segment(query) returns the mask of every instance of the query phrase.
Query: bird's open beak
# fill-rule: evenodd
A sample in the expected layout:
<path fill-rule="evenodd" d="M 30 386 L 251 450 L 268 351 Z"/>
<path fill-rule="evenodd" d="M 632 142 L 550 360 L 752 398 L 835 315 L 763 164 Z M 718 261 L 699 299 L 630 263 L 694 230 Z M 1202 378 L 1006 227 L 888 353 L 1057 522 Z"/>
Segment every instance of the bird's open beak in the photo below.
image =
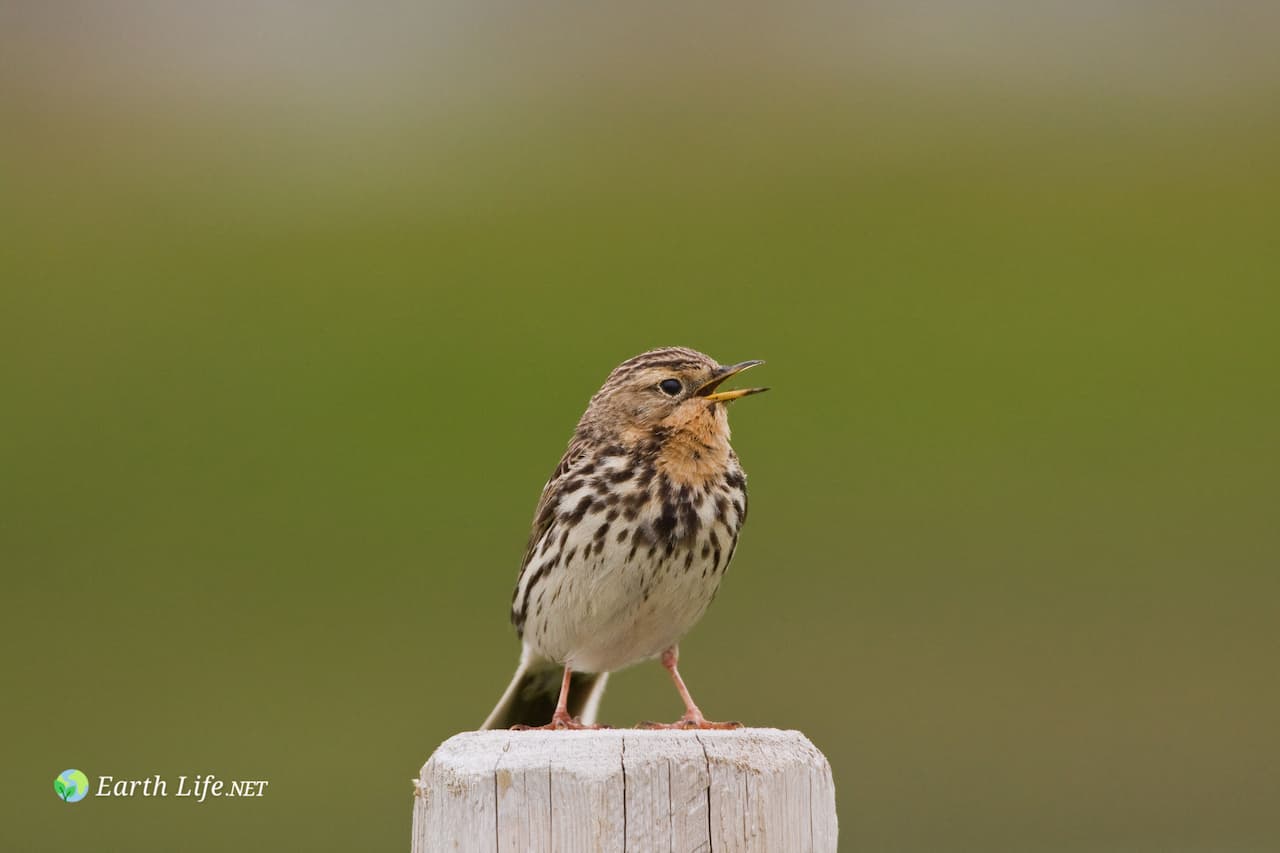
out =
<path fill-rule="evenodd" d="M 708 382 L 697 389 L 694 395 L 713 402 L 728 402 L 739 398 L 769 390 L 768 388 L 750 388 L 716 392 L 716 388 L 729 378 L 747 369 L 765 363 L 760 360 L 749 360 L 737 364 L 719 367 Z"/>

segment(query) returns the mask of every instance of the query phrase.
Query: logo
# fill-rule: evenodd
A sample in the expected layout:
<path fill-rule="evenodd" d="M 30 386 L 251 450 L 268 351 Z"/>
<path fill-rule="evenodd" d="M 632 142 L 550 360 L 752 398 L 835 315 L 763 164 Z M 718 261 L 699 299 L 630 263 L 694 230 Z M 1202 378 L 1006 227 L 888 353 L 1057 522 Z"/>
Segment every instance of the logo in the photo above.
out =
<path fill-rule="evenodd" d="M 64 771 L 54 780 L 54 792 L 65 802 L 77 802 L 81 800 L 87 795 L 89 788 L 89 781 L 86 774 L 76 769 L 69 769 Z"/>

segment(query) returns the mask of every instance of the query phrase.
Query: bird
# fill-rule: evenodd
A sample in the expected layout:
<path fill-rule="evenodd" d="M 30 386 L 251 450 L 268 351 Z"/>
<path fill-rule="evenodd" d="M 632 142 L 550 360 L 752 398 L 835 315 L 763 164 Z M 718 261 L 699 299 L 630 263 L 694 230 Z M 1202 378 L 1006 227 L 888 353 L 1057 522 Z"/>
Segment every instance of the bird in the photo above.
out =
<path fill-rule="evenodd" d="M 542 489 L 512 599 L 511 619 L 522 642 L 521 658 L 513 679 L 481 729 L 528 728 L 555 730 L 601 728 L 595 722 L 608 674 L 644 661 L 660 658 L 684 704 L 685 714 L 674 723 L 642 723 L 645 728 L 682 729 L 737 728 L 739 723 L 709 721 L 694 701 L 678 669 L 679 641 L 702 617 L 715 596 L 736 549 L 747 511 L 746 475 L 730 443 L 727 404 L 768 388 L 719 389 L 728 379 L 763 362 L 755 359 L 726 365 L 685 346 L 648 350 L 617 365 L 591 399 L 558 465 Z"/>

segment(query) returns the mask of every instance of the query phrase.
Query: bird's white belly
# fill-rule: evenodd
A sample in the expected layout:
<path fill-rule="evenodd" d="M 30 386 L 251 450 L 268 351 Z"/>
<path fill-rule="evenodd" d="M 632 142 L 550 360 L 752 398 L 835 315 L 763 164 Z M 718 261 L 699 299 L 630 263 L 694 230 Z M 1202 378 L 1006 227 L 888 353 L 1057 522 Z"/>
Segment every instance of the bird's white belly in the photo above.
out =
<path fill-rule="evenodd" d="M 533 597 L 523 639 L 533 652 L 579 671 L 611 672 L 657 656 L 676 643 L 698 622 L 713 599 L 732 554 L 738 520 L 736 514 L 719 519 L 708 500 L 697 534 L 669 548 L 648 538 L 635 548 L 633 539 L 617 540 L 616 532 L 633 529 L 637 522 L 648 529 L 650 520 L 644 517 L 624 526 L 614 525 L 607 536 L 596 542 L 593 534 L 599 525 L 591 523 L 577 525 L 562 547 L 574 556 L 552 569 Z"/>
<path fill-rule="evenodd" d="M 614 671 L 638 662 L 656 657 L 676 643 L 701 619 L 716 592 L 720 576 L 704 575 L 698 560 L 686 571 L 682 557 L 678 566 L 655 559 L 638 559 L 628 566 L 619 559 L 599 566 L 584 579 L 582 600 L 564 614 L 549 614 L 552 627 L 547 637 L 567 664 L 581 671 Z"/>

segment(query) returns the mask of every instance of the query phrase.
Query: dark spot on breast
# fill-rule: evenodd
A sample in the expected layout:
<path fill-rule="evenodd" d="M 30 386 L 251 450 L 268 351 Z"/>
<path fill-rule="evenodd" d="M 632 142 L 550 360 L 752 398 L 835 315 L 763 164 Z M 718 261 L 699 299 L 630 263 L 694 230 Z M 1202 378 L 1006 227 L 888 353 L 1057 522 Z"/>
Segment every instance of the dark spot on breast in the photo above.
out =
<path fill-rule="evenodd" d="M 709 543 L 704 543 L 701 550 L 701 557 L 704 559 L 710 555 L 711 551 L 711 547 Z"/>
<path fill-rule="evenodd" d="M 591 508 L 595 498 L 589 495 L 585 495 L 579 502 L 573 511 L 565 519 L 571 524 L 575 524 L 581 521 L 584 516 Z"/>
<path fill-rule="evenodd" d="M 583 481 L 580 477 L 576 477 L 567 481 L 566 481 L 563 487 L 563 492 L 566 494 L 570 494 L 576 491 L 581 487 Z"/>
<path fill-rule="evenodd" d="M 628 481 L 634 476 L 634 472 L 631 467 L 625 467 L 620 470 L 614 472 L 607 475 L 610 481 L 614 483 L 620 483 Z"/>
<path fill-rule="evenodd" d="M 717 496 L 715 500 L 715 520 L 727 525 L 727 517 L 729 506 L 728 500 L 722 496 Z"/>
<path fill-rule="evenodd" d="M 672 484 L 669 478 L 664 474 L 658 476 L 657 483 L 657 494 L 659 499 L 663 501 L 669 501 L 672 493 Z"/>
<path fill-rule="evenodd" d="M 677 520 L 677 507 L 668 499 L 663 503 L 662 512 L 653 524 L 654 532 L 660 540 L 669 540 L 673 538 Z"/>
<path fill-rule="evenodd" d="M 625 527 L 619 530 L 616 539 L 617 543 L 623 543 L 627 539 L 628 535 L 628 531 Z"/>
<path fill-rule="evenodd" d="M 637 468 L 635 473 L 636 483 L 637 487 L 642 489 L 648 486 L 655 475 L 656 471 L 653 463 L 647 463 Z"/>
<path fill-rule="evenodd" d="M 683 523 L 682 537 L 686 542 L 696 536 L 701 525 L 701 521 L 693 504 L 687 501 L 681 504 L 681 519 Z"/>
<path fill-rule="evenodd" d="M 617 509 L 610 509 L 606 516 L 606 521 L 610 522 L 614 520 L 618 517 L 619 513 Z"/>
<path fill-rule="evenodd" d="M 606 521 L 596 531 L 593 538 L 599 540 L 604 538 L 610 527 L 610 523 Z"/>
<path fill-rule="evenodd" d="M 572 561 L 577 551 L 576 545 L 574 548 L 570 549 L 565 558 L 564 562 L 567 567 Z"/>
<path fill-rule="evenodd" d="M 692 564 L 694 558 L 694 554 L 692 550 L 689 550 L 686 554 L 685 562 L 684 563 L 684 567 L 686 570 L 690 568 Z"/>

